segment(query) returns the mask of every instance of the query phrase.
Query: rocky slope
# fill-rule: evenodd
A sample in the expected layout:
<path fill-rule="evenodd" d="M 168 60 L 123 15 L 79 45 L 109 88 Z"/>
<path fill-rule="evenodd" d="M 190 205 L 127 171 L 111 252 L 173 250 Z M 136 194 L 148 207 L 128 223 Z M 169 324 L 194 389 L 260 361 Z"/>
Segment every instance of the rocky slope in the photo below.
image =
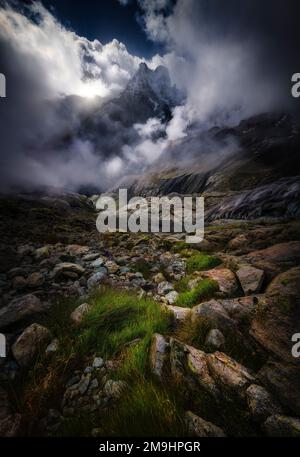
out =
<path fill-rule="evenodd" d="M 95 211 L 88 198 L 75 194 L 0 199 L 3 219 L 1 225 L 1 285 L 0 330 L 7 339 L 7 357 L 0 359 L 0 435 L 95 435 L 157 434 L 205 436 L 243 436 L 247 435 L 300 436 L 299 359 L 292 356 L 292 335 L 299 332 L 300 260 L 300 221 L 222 220 L 206 227 L 205 240 L 192 248 L 176 235 L 114 234 L 100 235 L 95 228 Z M 138 409 L 142 398 L 143 410 Z"/>
<path fill-rule="evenodd" d="M 300 164 L 299 155 L 300 135 L 299 122 L 291 116 L 275 113 L 256 116 L 241 122 L 238 126 L 231 128 L 215 128 L 206 132 L 188 134 L 186 139 L 171 147 L 169 151 L 169 165 L 163 162 L 159 164 L 159 173 L 154 169 L 141 178 L 130 177 L 130 181 L 123 180 L 122 185 L 128 188 L 132 195 L 167 195 L 172 193 L 204 195 L 206 199 L 207 215 L 210 220 L 222 218 L 254 218 L 266 216 L 279 217 L 296 217 L 299 213 L 299 186 Z M 185 166 L 186 155 L 191 163 Z"/>

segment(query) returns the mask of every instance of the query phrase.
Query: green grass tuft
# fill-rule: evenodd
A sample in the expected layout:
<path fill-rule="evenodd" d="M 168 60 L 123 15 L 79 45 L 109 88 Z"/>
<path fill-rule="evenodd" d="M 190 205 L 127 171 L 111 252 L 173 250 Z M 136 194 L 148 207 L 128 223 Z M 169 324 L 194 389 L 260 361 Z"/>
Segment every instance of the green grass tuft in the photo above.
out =
<path fill-rule="evenodd" d="M 209 278 L 206 278 L 199 282 L 199 283 L 195 288 L 190 291 L 182 292 L 178 297 L 176 301 L 176 305 L 183 307 L 192 307 L 202 300 L 212 298 L 219 289 L 219 285 L 218 285 L 217 281 L 213 280 Z"/>
<path fill-rule="evenodd" d="M 199 271 L 208 270 L 217 266 L 221 263 L 220 259 L 218 257 L 200 253 L 196 253 L 189 257 L 186 262 L 187 266 L 187 273 L 191 273 L 195 271 Z"/>

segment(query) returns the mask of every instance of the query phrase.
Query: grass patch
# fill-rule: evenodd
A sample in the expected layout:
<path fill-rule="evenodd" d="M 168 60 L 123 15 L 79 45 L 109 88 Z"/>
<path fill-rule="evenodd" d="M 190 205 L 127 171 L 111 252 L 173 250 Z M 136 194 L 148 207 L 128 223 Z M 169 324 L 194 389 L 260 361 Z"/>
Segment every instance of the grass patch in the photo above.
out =
<path fill-rule="evenodd" d="M 209 299 L 213 297 L 215 293 L 219 290 L 218 282 L 209 278 L 204 278 L 206 279 L 201 280 L 197 286 L 193 289 L 191 291 L 187 291 L 180 293 L 176 301 L 176 305 L 184 307 L 192 307 L 200 301 L 204 299 Z"/>
<path fill-rule="evenodd" d="M 160 305 L 153 300 L 146 298 L 137 299 L 136 294 L 123 291 L 106 290 L 88 301 L 92 304 L 92 308 L 82 323 L 78 337 L 76 346 L 77 352 L 83 354 L 98 353 L 104 357 L 110 357 L 115 355 L 123 349 L 126 344 L 138 339 L 150 338 L 154 332 L 164 333 L 168 330 L 170 323 L 170 317 L 166 312 L 162 312 Z"/>
<path fill-rule="evenodd" d="M 191 245 L 183 241 L 180 242 L 178 242 L 173 245 L 171 250 L 175 253 L 179 253 L 183 250 L 185 249 L 189 249 Z"/>
<path fill-rule="evenodd" d="M 191 273 L 195 271 L 199 271 L 208 270 L 217 266 L 221 263 L 220 259 L 218 257 L 205 254 L 201 253 L 196 253 L 192 255 L 186 260 L 187 270 L 188 273 Z"/>
<path fill-rule="evenodd" d="M 167 436 L 186 436 L 186 427 L 182 419 L 183 415 L 179 411 L 174 396 L 165 390 L 164 388 L 149 380 L 140 379 L 130 387 L 128 392 L 122 399 L 115 410 L 111 411 L 103 428 L 103 435 L 118 436 Z"/>

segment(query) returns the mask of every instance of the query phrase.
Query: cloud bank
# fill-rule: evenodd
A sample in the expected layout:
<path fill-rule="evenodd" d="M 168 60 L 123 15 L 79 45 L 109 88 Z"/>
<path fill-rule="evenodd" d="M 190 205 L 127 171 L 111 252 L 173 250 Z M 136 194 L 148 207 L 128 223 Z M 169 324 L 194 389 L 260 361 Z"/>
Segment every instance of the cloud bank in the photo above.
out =
<path fill-rule="evenodd" d="M 215 125 L 234 125 L 242 119 L 261 112 L 288 109 L 293 101 L 290 95 L 290 77 L 297 69 L 300 34 L 297 22 L 300 8 L 296 0 L 266 0 L 262 2 L 231 0 L 224 2 L 212 0 L 138 0 L 140 22 L 149 38 L 164 45 L 165 55 L 155 55 L 147 64 L 154 69 L 161 64 L 168 67 L 172 81 L 186 94 L 186 104 L 174 108 L 172 120 L 150 119 L 144 124 L 137 124 L 124 129 L 118 119 L 106 119 L 102 115 L 100 123 L 96 123 L 102 104 L 119 96 L 137 70 L 142 60 L 128 52 L 125 45 L 116 40 L 104 45 L 97 40 L 90 41 L 61 25 L 55 17 L 38 2 L 21 9 L 14 1 L 0 3 L 0 71 L 7 76 L 7 99 L 2 99 L 0 105 L 1 153 L 0 160 L 1 178 L 0 191 L 24 188 L 32 189 L 45 185 L 72 189 L 93 188 L 103 189 L 109 187 L 123 174 L 140 172 L 157 160 L 167 159 L 170 146 L 181 141 L 194 132 L 204 130 Z M 81 134 L 90 118 L 97 128 L 91 136 Z M 126 7 L 128 0 L 118 0 Z M 208 147 L 199 143 L 197 149 Z"/>

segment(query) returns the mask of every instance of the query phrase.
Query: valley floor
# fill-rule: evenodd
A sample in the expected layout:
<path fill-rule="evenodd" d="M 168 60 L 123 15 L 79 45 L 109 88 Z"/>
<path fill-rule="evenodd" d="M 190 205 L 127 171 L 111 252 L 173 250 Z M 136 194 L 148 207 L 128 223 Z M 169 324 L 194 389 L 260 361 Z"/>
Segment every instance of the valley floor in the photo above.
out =
<path fill-rule="evenodd" d="M 215 221 L 206 227 L 205 240 L 197 245 L 186 245 L 183 238 L 174 235 L 126 234 L 99 235 L 95 226 L 96 216 L 88 198 L 67 194 L 60 198 L 30 199 L 24 197 L 0 199 L 1 214 L 0 331 L 6 338 L 7 357 L 0 359 L 0 436 L 236 436 L 300 436 L 300 358 L 294 357 L 292 336 L 300 331 L 300 221 L 294 220 Z"/>

